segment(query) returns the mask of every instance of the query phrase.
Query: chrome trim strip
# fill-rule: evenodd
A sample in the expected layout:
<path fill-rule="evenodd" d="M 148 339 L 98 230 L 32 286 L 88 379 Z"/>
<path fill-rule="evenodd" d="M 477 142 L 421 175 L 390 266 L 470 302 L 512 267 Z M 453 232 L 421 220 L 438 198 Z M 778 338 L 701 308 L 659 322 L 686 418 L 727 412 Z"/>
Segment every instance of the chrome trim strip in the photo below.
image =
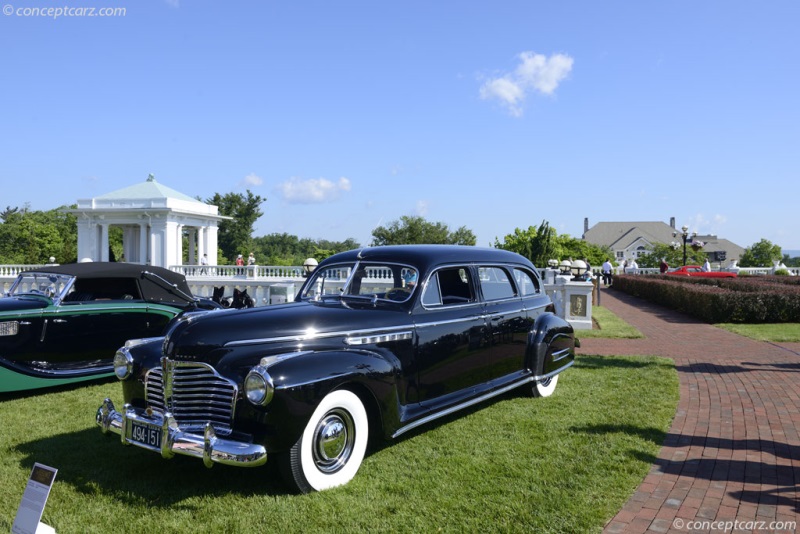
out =
<path fill-rule="evenodd" d="M 345 337 L 364 336 L 381 333 L 386 334 L 412 329 L 413 331 L 414 325 L 408 324 L 384 328 L 375 328 L 356 331 L 338 331 L 319 333 L 310 328 L 305 334 L 301 335 L 285 336 L 269 338 L 260 338 L 254 339 L 229 341 L 222 346 L 229 347 L 254 344 L 299 341 L 304 341 L 334 337 Z"/>
<path fill-rule="evenodd" d="M 350 345 L 362 345 L 375 344 L 384 342 L 408 340 L 413 338 L 413 331 L 404 331 L 406 332 L 380 334 L 368 336 L 350 337 L 345 338 L 345 344 Z"/>
<path fill-rule="evenodd" d="M 554 352 L 553 355 L 553 362 L 556 362 L 561 360 L 571 355 L 572 354 L 572 350 L 568 348 L 558 351 Z"/>

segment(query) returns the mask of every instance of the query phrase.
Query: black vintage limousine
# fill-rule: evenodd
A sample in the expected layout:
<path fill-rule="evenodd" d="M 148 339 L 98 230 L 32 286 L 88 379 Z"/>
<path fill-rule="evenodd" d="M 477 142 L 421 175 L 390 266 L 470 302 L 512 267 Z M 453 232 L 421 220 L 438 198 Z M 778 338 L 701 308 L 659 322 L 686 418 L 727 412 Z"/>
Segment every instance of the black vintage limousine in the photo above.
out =
<path fill-rule="evenodd" d="M 296 491 L 307 492 L 345 484 L 355 476 L 365 455 L 369 435 L 391 439 L 430 421 L 518 387 L 538 398 L 553 395 L 560 373 L 574 363 L 575 342 L 571 325 L 554 314 L 535 267 L 524 257 L 504 250 L 457 246 L 420 245 L 375 247 L 341 253 L 323 260 L 305 282 L 293 303 L 174 319 L 164 338 L 131 340 L 115 354 L 115 371 L 122 383 L 124 404 L 119 411 L 109 398 L 97 410 L 96 421 L 104 433 L 120 434 L 122 442 L 158 452 L 166 459 L 178 454 L 201 458 L 208 468 L 215 463 L 256 467 L 277 460 L 288 484 Z"/>

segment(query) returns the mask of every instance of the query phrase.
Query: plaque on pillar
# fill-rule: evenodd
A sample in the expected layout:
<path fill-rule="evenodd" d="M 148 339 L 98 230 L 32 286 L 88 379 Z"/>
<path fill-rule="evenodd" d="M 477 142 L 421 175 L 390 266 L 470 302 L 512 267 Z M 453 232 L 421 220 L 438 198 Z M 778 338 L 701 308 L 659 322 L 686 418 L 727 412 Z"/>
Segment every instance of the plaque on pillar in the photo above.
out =
<path fill-rule="evenodd" d="M 586 317 L 587 313 L 587 296 L 579 294 L 571 294 L 570 297 L 570 315 L 577 317 Z"/>

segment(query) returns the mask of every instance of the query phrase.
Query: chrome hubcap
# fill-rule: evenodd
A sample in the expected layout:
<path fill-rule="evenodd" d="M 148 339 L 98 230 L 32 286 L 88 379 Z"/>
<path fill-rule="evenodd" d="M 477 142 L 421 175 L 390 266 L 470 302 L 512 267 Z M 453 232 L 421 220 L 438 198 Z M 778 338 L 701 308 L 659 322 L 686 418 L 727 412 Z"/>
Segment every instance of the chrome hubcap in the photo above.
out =
<path fill-rule="evenodd" d="M 343 467 L 347 462 L 352 452 L 355 439 L 355 428 L 350 414 L 343 410 L 333 410 L 324 416 L 317 425 L 314 435 L 313 450 L 314 463 L 319 470 L 325 473 L 334 473 Z"/>
<path fill-rule="evenodd" d="M 552 380 L 552 377 L 549 377 L 539 382 L 539 384 L 543 387 L 548 387 L 550 384 Z"/>

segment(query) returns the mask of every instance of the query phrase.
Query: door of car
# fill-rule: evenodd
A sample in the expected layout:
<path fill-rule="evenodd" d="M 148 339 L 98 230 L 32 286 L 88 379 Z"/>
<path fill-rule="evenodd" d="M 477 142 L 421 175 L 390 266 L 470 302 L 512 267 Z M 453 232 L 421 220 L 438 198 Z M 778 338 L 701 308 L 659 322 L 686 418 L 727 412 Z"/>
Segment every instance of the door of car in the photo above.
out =
<path fill-rule="evenodd" d="M 24 310 L 18 313 L 5 315 L 2 319 L 3 325 L 3 334 L 0 338 L 0 357 L 13 361 L 22 362 L 27 362 L 36 357 L 36 353 L 44 322 L 44 318 L 47 313 L 43 306 L 39 309 Z"/>
<path fill-rule="evenodd" d="M 161 309 L 157 313 L 149 309 L 148 303 L 119 300 L 87 303 L 63 303 L 58 312 L 47 318 L 40 344 L 40 354 L 47 356 L 49 362 L 62 365 L 77 361 L 88 362 L 111 361 L 115 352 L 126 340 L 159 335 L 173 314 L 165 314 Z"/>
<path fill-rule="evenodd" d="M 416 376 L 417 387 L 409 394 L 409 401 L 422 403 L 435 410 L 456 403 L 472 395 L 475 384 L 485 375 L 483 370 L 490 347 L 483 307 L 478 298 L 473 272 L 469 266 L 448 266 L 435 271 L 428 279 L 421 297 L 421 306 L 415 313 L 414 319 L 417 336 L 417 348 L 414 368 L 409 371 Z"/>
<path fill-rule="evenodd" d="M 479 284 L 481 289 L 486 327 L 488 332 L 486 358 L 484 365 L 486 380 L 496 381 L 486 386 L 502 385 L 497 383 L 513 380 L 521 375 L 525 368 L 525 358 L 527 343 L 527 336 L 531 325 L 525 306 L 514 281 L 511 270 L 505 266 L 487 266 L 477 267 Z"/>

